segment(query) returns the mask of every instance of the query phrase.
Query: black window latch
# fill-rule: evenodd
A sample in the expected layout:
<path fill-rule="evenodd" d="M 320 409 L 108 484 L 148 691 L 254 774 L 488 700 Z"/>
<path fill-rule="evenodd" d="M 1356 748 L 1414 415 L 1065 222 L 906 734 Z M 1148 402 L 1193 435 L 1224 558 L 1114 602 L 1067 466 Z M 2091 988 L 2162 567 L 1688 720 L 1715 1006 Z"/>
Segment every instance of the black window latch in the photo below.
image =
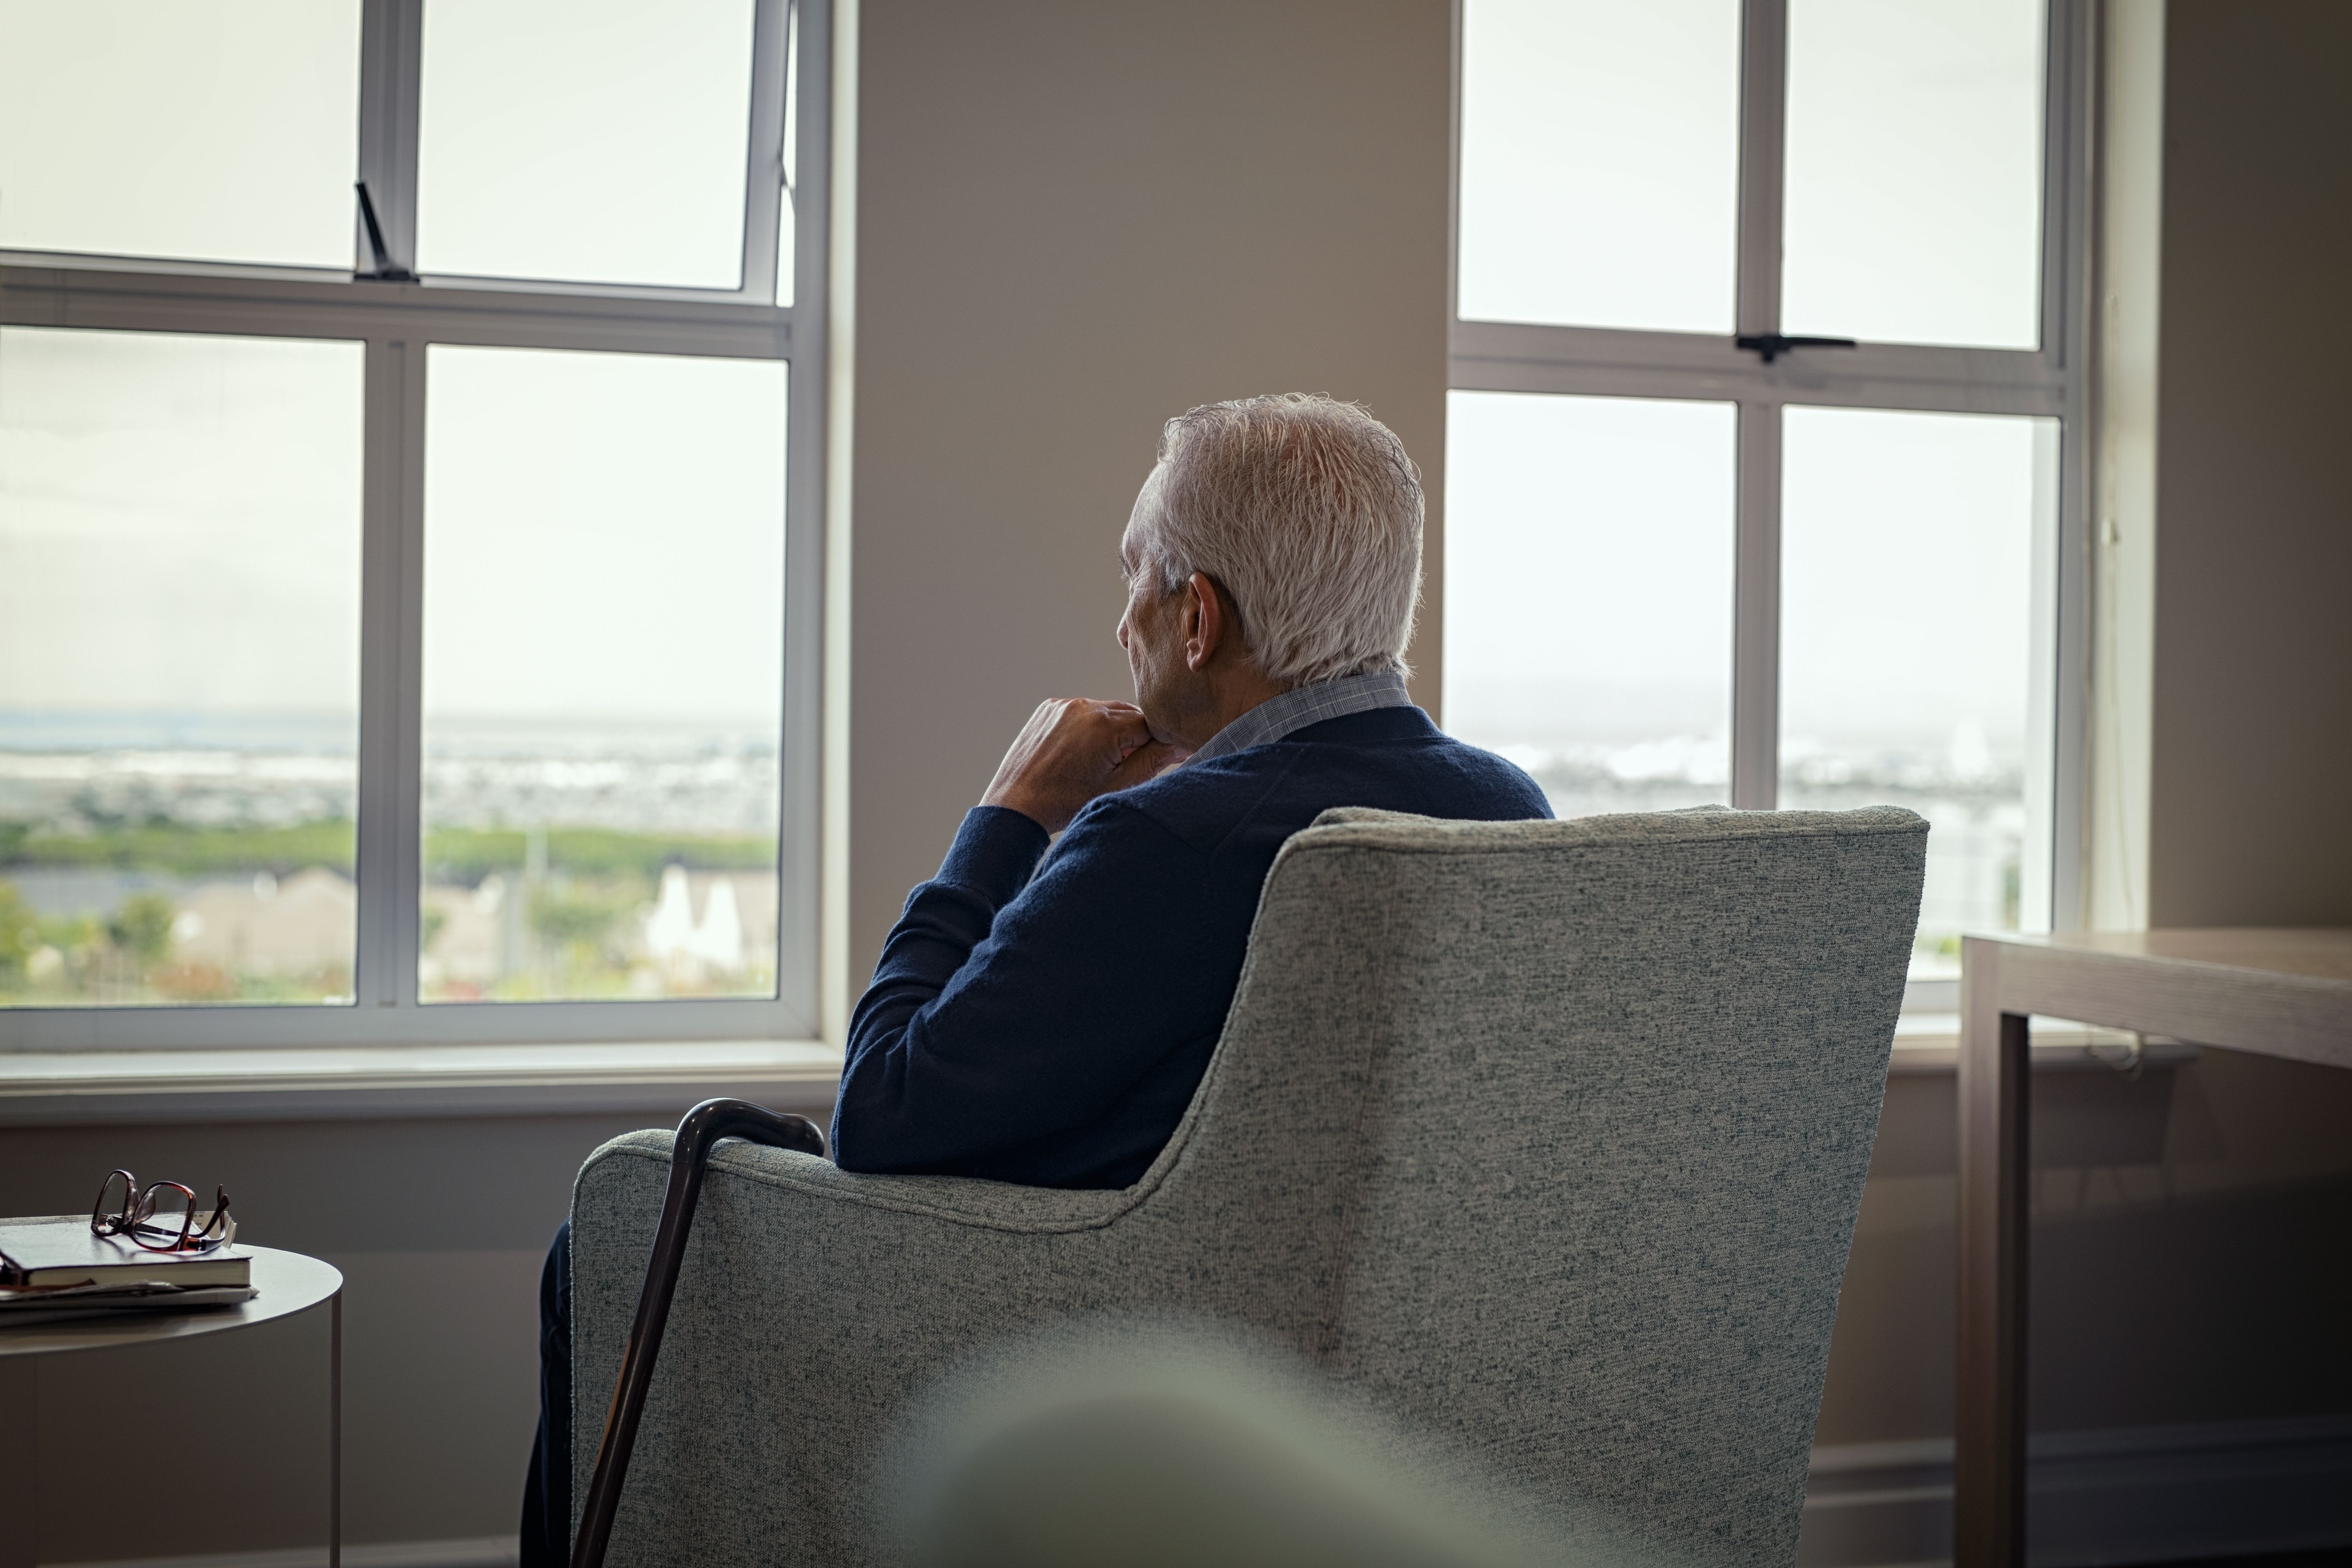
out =
<path fill-rule="evenodd" d="M 1853 339 L 1811 336 L 1788 336 L 1778 333 L 1735 336 L 1735 348 L 1757 353 L 1764 363 L 1769 365 L 1782 354 L 1798 348 L 1856 348 L 1858 343 Z"/>
<path fill-rule="evenodd" d="M 364 275 L 374 280 L 406 282 L 416 280 L 414 273 L 394 264 L 390 258 L 368 188 L 364 181 L 355 183 L 361 214 L 373 256 L 374 267 L 373 273 Z"/>

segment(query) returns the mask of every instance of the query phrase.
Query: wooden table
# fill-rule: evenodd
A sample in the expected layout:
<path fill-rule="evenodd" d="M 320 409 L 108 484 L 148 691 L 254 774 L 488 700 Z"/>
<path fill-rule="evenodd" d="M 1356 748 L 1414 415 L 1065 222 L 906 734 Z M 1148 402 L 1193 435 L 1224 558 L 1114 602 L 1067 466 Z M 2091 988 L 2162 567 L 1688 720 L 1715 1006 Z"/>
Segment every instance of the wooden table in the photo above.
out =
<path fill-rule="evenodd" d="M 35 1361 L 39 1357 L 193 1339 L 288 1319 L 326 1304 L 331 1313 L 329 1374 L 330 1437 L 326 1458 L 329 1525 L 327 1561 L 331 1568 L 341 1562 L 341 1275 L 333 1266 L 303 1255 L 239 1243 L 250 1256 L 255 1297 L 240 1305 L 176 1311 L 120 1311 L 104 1318 L 78 1319 L 0 1329 L 0 1371 L 13 1374 L 18 1396 L 0 1402 L 0 1407 L 26 1404 Z M 36 1561 L 37 1499 L 30 1452 L 38 1436 L 29 1425 L 12 1422 L 10 1436 L 26 1451 L 0 1465 L 0 1568 L 29 1568 Z M 156 1458 L 127 1441 L 122 1451 L 134 1465 L 151 1462 Z"/>
<path fill-rule="evenodd" d="M 1959 1062 L 1958 1345 L 1955 1486 L 1955 1568 L 2021 1568 L 2025 1561 L 2025 1451 L 2030 1165 L 2029 1016 L 2043 1015 L 2270 1056 L 2352 1068 L 2352 930 L 2305 928 L 2181 930 L 1963 939 Z"/>

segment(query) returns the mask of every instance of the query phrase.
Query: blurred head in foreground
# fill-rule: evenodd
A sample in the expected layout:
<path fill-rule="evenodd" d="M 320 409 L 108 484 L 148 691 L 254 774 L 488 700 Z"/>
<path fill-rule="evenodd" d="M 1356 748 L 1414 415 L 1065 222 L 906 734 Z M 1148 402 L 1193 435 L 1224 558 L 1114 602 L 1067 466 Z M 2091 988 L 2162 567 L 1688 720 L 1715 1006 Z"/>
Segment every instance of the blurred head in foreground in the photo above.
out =
<path fill-rule="evenodd" d="M 1661 1568 L 1622 1547 L 1622 1533 L 1527 1505 L 1436 1441 L 1415 1436 L 1297 1360 L 1212 1325 L 1147 1321 L 1072 1326 L 1023 1341 L 968 1365 L 940 1386 L 910 1421 L 898 1466 L 885 1476 L 908 1561 L 923 1568 L 1193 1568 L 1207 1563 L 1243 1568 L 1516 1568 L 1570 1563 L 1601 1568 Z"/>

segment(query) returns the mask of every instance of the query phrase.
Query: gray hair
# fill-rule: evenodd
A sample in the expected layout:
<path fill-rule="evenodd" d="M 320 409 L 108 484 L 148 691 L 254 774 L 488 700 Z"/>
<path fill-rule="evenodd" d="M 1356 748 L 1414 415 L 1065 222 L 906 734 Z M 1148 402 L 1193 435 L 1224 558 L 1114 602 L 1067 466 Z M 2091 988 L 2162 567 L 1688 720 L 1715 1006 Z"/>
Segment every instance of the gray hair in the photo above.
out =
<path fill-rule="evenodd" d="M 1424 500 L 1417 470 L 1397 437 L 1362 407 L 1318 395 L 1282 394 L 1202 405 L 1166 423 L 1157 464 L 1138 500 L 1130 525 L 1135 545 L 1163 594 L 1176 591 L 1195 572 L 1205 573 L 1229 594 L 1238 613 L 1243 638 L 1268 679 L 1290 687 L 1374 671 L 1403 672 L 1419 594 Z"/>

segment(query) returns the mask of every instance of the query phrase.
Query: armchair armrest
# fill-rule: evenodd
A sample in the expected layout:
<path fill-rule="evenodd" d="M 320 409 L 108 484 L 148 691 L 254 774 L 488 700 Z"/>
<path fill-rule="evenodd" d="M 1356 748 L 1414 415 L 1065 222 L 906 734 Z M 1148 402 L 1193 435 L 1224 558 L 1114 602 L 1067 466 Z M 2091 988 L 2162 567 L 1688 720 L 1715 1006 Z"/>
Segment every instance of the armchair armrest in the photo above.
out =
<path fill-rule="evenodd" d="M 730 1140 L 722 1142 L 710 1160 L 710 1171 L 818 1201 L 1005 1231 L 1047 1234 L 1096 1228 L 1110 1223 L 1145 1200 L 1160 1183 L 1158 1166 L 1134 1187 L 1112 1191 L 1045 1189 L 959 1177 L 864 1174 L 841 1171 L 827 1159 Z M 646 1160 L 667 1170 L 675 1135 L 666 1130 L 646 1130 L 611 1141 L 592 1154 L 580 1177 L 585 1183 L 599 1163 L 613 1159 Z"/>
<path fill-rule="evenodd" d="M 852 1174 L 814 1155 L 730 1141 L 712 1155 L 612 1537 L 612 1563 L 761 1563 L 757 1544 L 788 1537 L 839 1542 L 880 1540 L 867 1509 L 871 1474 L 841 1457 L 884 1452 L 910 1396 L 975 1350 L 1076 1312 L 1164 1303 L 1203 1269 L 1175 1227 L 1157 1216 L 1172 1158 L 1129 1190 L 1071 1192 L 957 1178 Z M 614 1384 L 669 1173 L 672 1133 L 647 1130 L 605 1143 L 581 1170 L 572 1207 L 575 1498 L 584 1496 L 596 1438 Z"/>

